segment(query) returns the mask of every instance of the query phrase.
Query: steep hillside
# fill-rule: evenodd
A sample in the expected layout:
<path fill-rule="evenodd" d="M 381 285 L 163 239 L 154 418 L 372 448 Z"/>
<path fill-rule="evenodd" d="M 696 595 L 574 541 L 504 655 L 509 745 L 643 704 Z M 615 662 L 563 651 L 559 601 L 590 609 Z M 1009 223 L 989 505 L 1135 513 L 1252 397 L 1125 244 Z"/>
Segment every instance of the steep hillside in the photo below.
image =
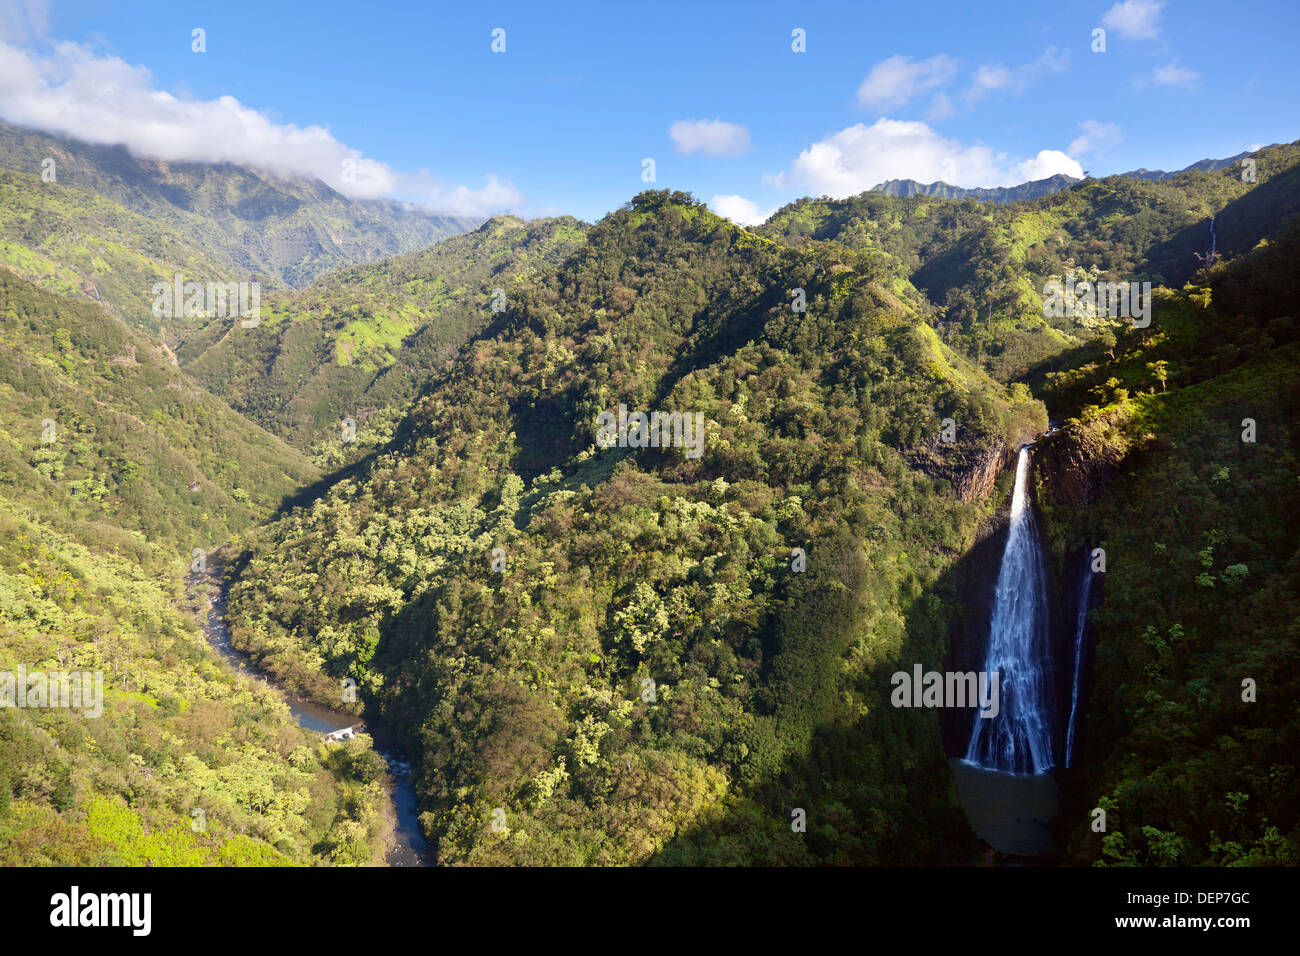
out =
<path fill-rule="evenodd" d="M 1144 282 L 1177 286 L 1192 276 L 1211 246 L 1210 217 L 1216 217 L 1217 253 L 1243 254 L 1300 210 L 1300 143 L 1264 149 L 1255 154 L 1257 182 L 1245 183 L 1236 165 L 1206 171 L 1192 170 L 1155 183 L 1116 176 L 1084 182 L 1040 199 L 1001 206 L 925 198 L 899 199 L 868 192 L 848 200 L 803 199 L 777 212 L 758 232 L 791 243 L 830 239 L 863 250 L 883 250 L 904 266 L 905 274 L 940 311 L 934 322 L 944 341 L 970 356 L 1001 381 L 1026 378 L 1071 347 L 1100 335 L 1124 333 L 1122 322 L 1109 329 L 1083 316 L 1048 317 L 1043 311 L 1044 287 L 1049 280 Z"/>
<path fill-rule="evenodd" d="M 268 287 L 300 287 L 330 269 L 417 249 L 477 225 L 474 219 L 432 213 L 415 206 L 387 200 L 349 200 L 318 181 L 277 176 L 230 164 L 168 163 L 132 156 L 124 146 L 99 146 L 0 124 L 0 168 L 40 177 L 45 159 L 53 159 L 56 182 L 43 185 L 88 190 L 121 206 L 171 235 L 183 237 L 214 264 L 230 264 L 236 272 L 226 280 L 257 279 Z M 109 240 L 115 238 L 111 232 L 98 237 Z"/>
<path fill-rule="evenodd" d="M 96 305 L 77 303 L 40 290 L 0 268 L 0 477 L 6 497 L 23 501 L 62 524 L 107 522 L 137 531 L 152 542 L 184 544 L 183 555 L 193 547 L 208 548 L 269 513 L 287 496 L 319 475 L 306 459 L 211 396 L 175 367 L 164 348 L 122 324 Z"/>
<path fill-rule="evenodd" d="M 939 665 L 951 598 L 940 575 L 969 542 L 988 501 L 961 501 L 953 481 L 922 470 L 996 452 L 1046 426 L 1041 405 L 1003 390 L 953 355 L 918 317 L 919 295 L 870 258 L 827 244 L 793 250 L 731 225 L 682 194 L 646 193 L 600 222 L 558 270 L 536 276 L 429 386 L 391 447 L 321 497 L 250 538 L 230 610 L 234 640 L 304 691 L 325 695 L 342 676 L 354 676 L 415 756 L 424 823 L 446 863 L 616 863 L 659 862 L 855 863 L 955 861 L 970 849 L 932 718 L 888 706 L 890 672 L 918 661 Z M 700 415 L 701 429 L 669 448 L 602 447 L 599 414 L 619 408 Z M 957 443 L 939 444 L 944 417 L 959 423 Z M 791 829 L 793 811 L 807 811 L 807 837 Z M 807 311 L 794 311 L 792 289 L 804 289 Z"/>
<path fill-rule="evenodd" d="M 390 827 L 384 817 L 384 766 L 363 740 L 326 752 L 316 736 L 299 729 L 278 697 L 230 671 L 204 643 L 180 584 L 195 556 L 269 514 L 287 495 L 318 474 L 304 458 L 203 391 L 173 365 L 164 348 L 122 324 L 100 307 L 53 295 L 0 268 L 0 676 L 65 671 L 98 675 L 97 706 L 0 708 L 0 860 L 7 865 L 245 865 L 379 862 Z"/>
<path fill-rule="evenodd" d="M 354 456 L 383 443 L 423 382 L 433 371 L 442 368 L 460 345 L 490 321 L 497 288 L 508 300 L 520 286 L 582 246 L 587 226 L 569 217 L 525 221 L 512 217 L 497 217 L 471 233 L 447 239 L 417 253 L 333 272 L 300 292 L 268 297 L 259 328 L 228 336 L 217 326 L 186 341 L 177 351 L 186 369 L 240 411 L 304 449 L 315 446 L 330 463 L 347 451 Z M 357 442 L 350 450 L 341 448 L 339 420 L 347 415 L 358 423 Z"/>
<path fill-rule="evenodd" d="M 1294 763 L 1300 744 L 1300 459 L 1300 320 L 1296 308 L 1300 262 L 1300 219 L 1247 255 L 1215 267 L 1197 283 L 1160 296 L 1150 331 L 1113 350 L 1086 350 L 1050 380 L 1049 403 L 1077 417 L 1047 442 L 1038 467 L 1048 532 L 1060 562 L 1085 541 L 1107 553 L 1102 600 L 1092 613 L 1098 643 L 1079 772 L 1064 834 L 1077 863 L 1221 865 L 1300 864 L 1300 808 Z M 1092 833 L 1087 822 L 1095 806 L 1108 811 L 1107 833 Z"/>
<path fill-rule="evenodd" d="M 31 707 L 0 709 L 0 863 L 9 866 L 192 866 L 381 863 L 388 830 L 382 815 L 384 764 L 362 740 L 326 751 L 317 736 L 297 727 L 283 703 L 263 686 L 235 676 L 205 645 L 176 585 L 176 565 L 137 542 L 129 558 L 79 543 L 7 500 L 0 521 L 0 672 L 100 674 L 103 710 Z"/>
<path fill-rule="evenodd" d="M 153 314 L 155 282 L 172 283 L 176 272 L 191 282 L 224 282 L 244 274 L 224 251 L 206 248 L 159 222 L 138 214 L 86 188 L 43 182 L 38 174 L 0 169 L 0 264 L 44 289 L 85 302 L 100 302 L 133 327 L 175 343 L 179 334 L 208 321 L 204 318 L 162 317 Z M 232 322 L 224 321 L 219 326 L 227 331 Z"/>

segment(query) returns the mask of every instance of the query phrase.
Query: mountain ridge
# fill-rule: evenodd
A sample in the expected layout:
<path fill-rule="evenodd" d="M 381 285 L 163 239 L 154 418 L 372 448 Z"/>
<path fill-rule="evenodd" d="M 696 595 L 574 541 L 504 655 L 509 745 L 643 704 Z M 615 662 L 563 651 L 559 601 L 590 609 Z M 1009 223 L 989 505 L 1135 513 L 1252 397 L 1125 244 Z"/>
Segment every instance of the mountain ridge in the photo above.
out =
<path fill-rule="evenodd" d="M 228 259 L 249 278 L 276 286 L 300 287 L 333 268 L 415 250 L 478 225 L 481 219 L 433 212 L 391 199 L 348 199 L 318 179 L 280 175 L 232 163 L 169 162 L 135 156 L 125 145 L 97 145 L 0 122 L 0 168 L 40 175 L 46 159 L 54 160 L 52 188 L 63 182 L 86 188 L 132 211 L 167 226 L 220 259 Z"/>
<path fill-rule="evenodd" d="M 940 180 L 925 184 L 913 179 L 891 179 L 872 187 L 869 191 L 905 198 L 919 195 L 956 199 L 973 199 L 1001 204 L 1036 198 L 1054 193 L 1086 180 L 1066 174 L 1058 174 L 1044 179 L 1029 181 L 1009 187 L 985 187 L 969 188 L 955 186 Z M 1243 151 L 1233 156 L 1221 159 L 1206 158 L 1174 171 L 1138 169 L 1110 175 L 1155 181 L 1166 180 L 1188 172 L 1210 172 L 1230 166 L 1265 149 L 1270 149 L 1283 144 L 1275 143 L 1257 150 Z"/>
<path fill-rule="evenodd" d="M 871 191 L 903 198 L 919 195 L 955 199 L 972 199 L 997 203 L 1005 203 L 1036 198 L 1058 191 L 1083 180 L 1062 173 L 1054 176 L 1009 187 L 975 188 L 966 188 L 954 186 L 942 181 L 924 184 L 912 179 L 890 180 L 872 187 Z"/>

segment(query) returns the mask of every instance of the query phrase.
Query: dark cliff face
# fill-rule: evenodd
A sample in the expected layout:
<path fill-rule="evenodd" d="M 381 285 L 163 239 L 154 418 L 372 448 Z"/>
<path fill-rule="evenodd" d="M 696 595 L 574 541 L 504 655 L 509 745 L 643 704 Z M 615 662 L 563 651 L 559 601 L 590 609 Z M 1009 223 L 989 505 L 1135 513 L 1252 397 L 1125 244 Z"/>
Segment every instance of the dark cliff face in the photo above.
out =
<path fill-rule="evenodd" d="M 936 438 L 925 443 L 912 454 L 911 461 L 928 475 L 949 481 L 957 498 L 964 503 L 971 503 L 987 497 L 992 491 L 1000 473 L 1015 461 L 1016 453 L 1011 447 L 1000 441 L 972 446 L 961 442 L 945 443 Z"/>
<path fill-rule="evenodd" d="M 1091 576 L 1088 607 L 1102 603 L 1106 574 L 1091 572 L 1093 547 L 1100 543 L 1085 531 L 1087 509 L 1102 499 L 1123 465 L 1130 446 L 1116 429 L 1120 413 L 1112 410 L 1085 423 L 1076 422 L 1045 439 L 1036 449 L 1032 463 L 1040 497 L 1048 511 L 1040 526 L 1055 545 L 1045 552 L 1050 575 L 1056 582 L 1049 594 L 1053 653 L 1056 657 L 1059 722 L 1063 735 L 1068 721 L 1074 669 L 1074 657 L 1084 576 Z M 1090 672 L 1097 635 L 1089 624 L 1085 630 L 1075 761 L 1089 730 L 1086 718 L 1091 687 Z"/>
<path fill-rule="evenodd" d="M 980 671 L 984 668 L 989 636 L 993 597 L 1009 529 L 1009 502 L 983 522 L 974 546 L 957 561 L 949 573 L 956 597 L 956 606 L 949 624 L 949 649 L 944 665 L 946 671 L 959 672 Z M 964 756 L 971 733 L 973 709 L 941 708 L 939 714 L 942 742 L 947 756 Z"/>
<path fill-rule="evenodd" d="M 1033 467 L 1042 491 L 1053 504 L 1084 506 L 1095 502 L 1114 478 L 1126 450 L 1122 445 L 1103 441 L 1098 436 L 1102 426 L 1070 425 L 1043 440 L 1034 450 Z"/>
<path fill-rule="evenodd" d="M 1075 647 L 1081 605 L 1086 597 L 1088 609 L 1101 603 L 1105 575 L 1091 573 L 1093 542 L 1085 541 L 1067 551 L 1060 561 L 1060 570 L 1056 574 L 1056 587 L 1049 594 L 1050 615 L 1053 650 L 1056 655 L 1058 722 L 1063 736 L 1068 724 L 1074 679 Z M 1086 718 L 1088 695 L 1091 688 L 1090 674 L 1096 637 L 1095 629 L 1089 624 L 1084 625 L 1084 652 L 1080 662 L 1082 675 L 1076 747 L 1076 759 L 1089 729 Z M 1084 575 L 1091 576 L 1090 587 L 1085 597 L 1082 589 Z M 1060 752 L 1063 766 L 1065 750 L 1062 735 Z M 1048 553 L 1049 566 L 1057 564 Z"/>
<path fill-rule="evenodd" d="M 987 497 L 992 491 L 999 474 L 1016 460 L 1016 451 L 1005 445 L 987 447 L 973 456 L 967 467 L 956 475 L 953 480 L 953 487 L 958 499 L 964 502 L 971 502 Z"/>

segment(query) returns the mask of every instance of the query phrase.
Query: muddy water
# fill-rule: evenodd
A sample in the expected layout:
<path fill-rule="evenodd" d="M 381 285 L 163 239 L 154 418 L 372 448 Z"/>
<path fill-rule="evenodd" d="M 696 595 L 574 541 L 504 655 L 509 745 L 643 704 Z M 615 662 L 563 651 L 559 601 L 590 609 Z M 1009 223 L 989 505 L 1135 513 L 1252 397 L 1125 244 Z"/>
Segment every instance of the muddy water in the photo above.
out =
<path fill-rule="evenodd" d="M 227 664 L 250 679 L 259 681 L 275 690 L 284 699 L 299 727 L 322 735 L 362 723 L 375 741 L 376 750 L 385 760 L 394 779 L 391 795 L 396 818 L 395 845 L 387 854 L 386 861 L 389 866 L 434 866 L 433 856 L 419 826 L 417 801 L 411 779 L 410 767 L 401 751 L 392 743 L 384 728 L 373 718 L 360 719 L 354 715 L 334 712 L 313 702 L 284 692 L 254 668 L 247 656 L 232 646 L 225 621 L 226 587 L 210 567 L 206 573 L 190 573 L 187 583 L 191 591 L 201 596 L 208 595 L 209 606 L 202 628 L 208 641 Z"/>

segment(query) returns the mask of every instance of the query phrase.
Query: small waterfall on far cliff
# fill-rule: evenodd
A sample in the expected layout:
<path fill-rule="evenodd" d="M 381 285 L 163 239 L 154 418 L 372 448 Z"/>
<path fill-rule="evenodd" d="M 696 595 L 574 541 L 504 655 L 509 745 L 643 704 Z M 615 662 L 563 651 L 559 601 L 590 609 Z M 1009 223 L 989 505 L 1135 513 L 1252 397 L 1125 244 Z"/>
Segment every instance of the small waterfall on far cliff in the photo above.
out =
<path fill-rule="evenodd" d="M 1010 527 L 995 590 L 985 672 L 999 674 L 1000 707 L 996 717 L 975 717 L 965 760 L 983 768 L 1014 773 L 1043 773 L 1054 767 L 1053 728 L 1055 713 L 1044 564 L 1033 509 L 1028 499 L 1030 449 L 1028 445 L 1020 449 L 1011 508 Z"/>
<path fill-rule="evenodd" d="M 1080 590 L 1074 644 L 1071 703 L 1067 727 L 1065 762 L 1067 768 L 1072 766 L 1084 659 L 1086 622 L 1091 592 L 1093 572 L 1086 553 Z"/>

